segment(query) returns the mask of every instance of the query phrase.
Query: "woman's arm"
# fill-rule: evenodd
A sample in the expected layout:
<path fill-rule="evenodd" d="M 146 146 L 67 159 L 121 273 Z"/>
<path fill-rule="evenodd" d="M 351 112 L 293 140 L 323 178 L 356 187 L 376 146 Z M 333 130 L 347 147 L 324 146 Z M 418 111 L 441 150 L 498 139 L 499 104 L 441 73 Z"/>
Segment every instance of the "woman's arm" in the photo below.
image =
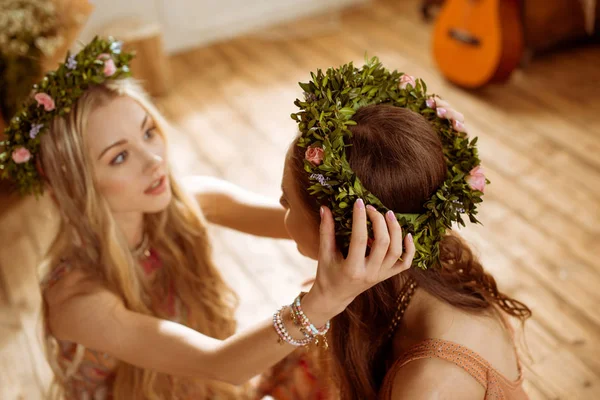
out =
<path fill-rule="evenodd" d="M 266 370 L 294 350 L 294 346 L 279 343 L 271 321 L 264 321 L 223 341 L 210 338 L 182 325 L 127 310 L 120 298 L 76 268 L 45 291 L 44 297 L 48 305 L 50 330 L 57 339 L 68 340 L 99 351 L 108 353 L 119 359 L 137 366 L 174 375 L 190 376 L 239 384 Z M 355 206 L 352 238 L 348 256 L 345 260 L 336 249 L 333 218 L 330 211 L 324 207 L 321 229 L 320 253 L 316 282 L 302 300 L 302 308 L 314 325 L 320 326 L 339 313 L 359 294 L 376 284 L 407 269 L 411 265 L 415 249 L 408 235 L 404 241 L 406 252 L 402 251 L 402 233 L 397 221 L 391 222 L 375 211 L 368 211 L 373 226 L 375 239 L 369 257 L 365 257 L 367 238 L 366 214 L 363 207 Z M 304 337 L 285 315 L 285 325 L 292 336 L 298 339 Z M 397 261 L 402 254 L 403 262 Z"/>
<path fill-rule="evenodd" d="M 87 281 L 84 275 L 74 270 L 47 293 L 46 298 L 52 303 L 56 298 L 51 291 L 72 292 L 72 296 L 62 302 L 52 304 L 50 308 L 50 329 L 57 339 L 75 342 L 88 348 L 107 353 L 123 361 L 139 367 L 172 375 L 204 378 L 240 385 L 271 366 L 296 348 L 288 344 L 278 345 L 278 336 L 273 327 L 272 320 L 266 320 L 223 341 L 211 338 L 180 324 L 127 310 L 121 299 L 95 282 Z M 338 304 L 326 305 L 328 300 L 309 292 L 302 301 L 306 313 L 319 327 L 339 312 Z M 304 336 L 289 322 L 285 327 L 298 340 Z"/>
<path fill-rule="evenodd" d="M 192 194 L 199 204 L 209 222 L 254 235 L 268 237 L 290 239 L 285 227 L 284 222 L 285 211 L 278 201 L 246 190 L 234 184 L 217 178 L 204 176 L 185 177 L 182 181 L 185 188 Z"/>

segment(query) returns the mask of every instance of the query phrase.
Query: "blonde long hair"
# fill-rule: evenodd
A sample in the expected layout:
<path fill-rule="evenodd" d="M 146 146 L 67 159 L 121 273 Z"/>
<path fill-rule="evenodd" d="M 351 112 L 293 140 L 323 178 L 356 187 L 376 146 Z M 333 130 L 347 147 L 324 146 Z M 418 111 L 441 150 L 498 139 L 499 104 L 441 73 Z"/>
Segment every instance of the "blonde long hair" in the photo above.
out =
<path fill-rule="evenodd" d="M 177 288 L 177 295 L 190 314 L 184 324 L 211 337 L 223 339 L 233 334 L 235 329 L 234 313 L 238 298 L 225 282 L 211 259 L 211 248 L 204 218 L 197 204 L 188 197 L 171 173 L 173 199 L 163 212 L 144 216 L 145 228 L 153 248 L 160 256 L 165 267 L 159 271 L 153 287 L 148 286 L 136 261 L 129 250 L 124 237 L 117 227 L 107 202 L 95 188 L 84 132 L 89 115 L 96 108 L 118 96 L 128 96 L 137 101 L 153 118 L 160 133 L 166 139 L 166 123 L 137 83 L 130 78 L 108 82 L 90 89 L 80 98 L 71 113 L 62 118 L 57 118 L 41 140 L 41 168 L 50 186 L 62 218 L 60 232 L 51 246 L 45 264 L 45 273 L 49 273 L 65 258 L 76 261 L 78 267 L 88 268 L 102 277 L 107 287 L 122 297 L 127 308 L 143 314 L 166 318 L 159 310 L 153 309 L 149 296 L 150 291 L 166 291 L 172 285 Z M 184 396 L 191 383 L 189 379 L 180 379 L 121 363 L 117 369 L 113 392 L 115 400 L 178 398 Z M 46 342 L 47 354 L 56 376 L 52 392 L 53 398 L 63 393 L 75 366 L 66 371 L 58 364 L 58 342 L 49 335 Z M 193 382 L 194 394 L 199 398 L 209 398 L 209 393 L 224 398 L 235 398 L 238 388 L 213 382 Z M 44 318 L 47 323 L 48 309 L 44 303 Z"/>

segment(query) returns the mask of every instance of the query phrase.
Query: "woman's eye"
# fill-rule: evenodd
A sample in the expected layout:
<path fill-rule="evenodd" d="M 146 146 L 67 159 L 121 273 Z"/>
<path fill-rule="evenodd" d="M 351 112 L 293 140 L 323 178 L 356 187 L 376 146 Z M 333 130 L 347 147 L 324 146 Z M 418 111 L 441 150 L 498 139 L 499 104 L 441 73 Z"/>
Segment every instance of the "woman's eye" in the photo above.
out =
<path fill-rule="evenodd" d="M 156 128 L 154 127 L 145 131 L 144 136 L 145 139 L 151 139 L 155 136 L 155 132 L 154 132 Z"/>
<path fill-rule="evenodd" d="M 122 151 L 124 152 L 119 153 L 116 157 L 111 160 L 111 165 L 117 165 L 121 164 L 126 160 L 127 156 L 127 152 L 126 151 Z"/>

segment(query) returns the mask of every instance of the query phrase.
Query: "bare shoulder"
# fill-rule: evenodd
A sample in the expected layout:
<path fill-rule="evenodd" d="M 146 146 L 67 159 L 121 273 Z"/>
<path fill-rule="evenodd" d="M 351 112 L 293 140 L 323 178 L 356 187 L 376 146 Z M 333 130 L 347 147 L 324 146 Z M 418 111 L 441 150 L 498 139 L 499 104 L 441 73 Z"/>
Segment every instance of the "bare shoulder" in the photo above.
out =
<path fill-rule="evenodd" d="M 392 400 L 410 399 L 419 400 L 451 400 L 455 399 L 472 400 L 482 400 L 485 395 L 485 389 L 474 378 L 461 368 L 450 362 L 435 358 L 426 358 L 412 361 L 397 370 L 393 379 Z"/>
<path fill-rule="evenodd" d="M 44 299 L 48 306 L 59 306 L 69 299 L 78 295 L 89 291 L 89 286 L 93 285 L 96 281 L 92 274 L 70 261 L 62 261 L 50 271 L 42 283 Z"/>
<path fill-rule="evenodd" d="M 99 278 L 86 270 L 75 265 L 65 263 L 54 270 L 49 281 L 43 286 L 43 298 L 48 308 L 48 322 L 52 335 L 61 340 L 74 340 L 82 328 L 92 329 L 106 321 L 108 315 L 120 307 L 124 307 L 122 299 L 107 288 Z"/>

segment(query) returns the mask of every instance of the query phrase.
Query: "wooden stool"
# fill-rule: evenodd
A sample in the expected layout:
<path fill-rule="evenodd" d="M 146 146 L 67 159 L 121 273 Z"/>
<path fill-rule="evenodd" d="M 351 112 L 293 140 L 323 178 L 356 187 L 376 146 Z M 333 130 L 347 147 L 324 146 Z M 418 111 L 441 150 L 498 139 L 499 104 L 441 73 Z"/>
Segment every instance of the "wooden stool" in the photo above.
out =
<path fill-rule="evenodd" d="M 164 51 L 162 29 L 158 23 L 147 22 L 139 18 L 133 17 L 126 17 L 115 21 L 106 26 L 102 31 L 103 37 L 112 36 L 116 39 L 122 41 L 124 51 L 135 51 L 136 56 L 131 63 L 131 68 L 133 77 L 141 81 L 148 93 L 152 96 L 162 96 L 167 94 L 171 85 L 171 73 L 168 58 Z"/>

